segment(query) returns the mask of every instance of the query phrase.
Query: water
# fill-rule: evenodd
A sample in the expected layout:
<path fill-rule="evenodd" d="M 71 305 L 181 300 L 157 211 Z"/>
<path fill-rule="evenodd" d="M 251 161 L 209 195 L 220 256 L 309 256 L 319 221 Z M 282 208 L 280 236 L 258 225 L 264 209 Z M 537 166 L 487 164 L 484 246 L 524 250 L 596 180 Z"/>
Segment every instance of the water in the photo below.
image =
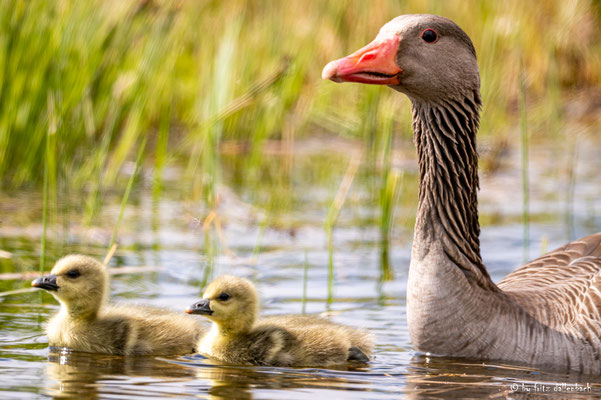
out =
<path fill-rule="evenodd" d="M 234 398 L 238 399 L 347 398 L 368 399 L 428 398 L 523 398 L 601 395 L 601 378 L 552 373 L 522 366 L 435 357 L 415 353 L 409 340 L 405 315 L 405 298 L 415 204 L 416 180 L 411 148 L 394 165 L 404 170 L 405 176 L 388 255 L 393 278 L 387 282 L 378 225 L 378 210 L 373 193 L 380 174 L 363 166 L 354 181 L 334 233 L 335 286 L 333 303 L 327 304 L 327 240 L 323 226 L 326 212 L 346 169 L 349 151 L 299 152 L 289 172 L 284 169 L 279 155 L 268 158 L 250 182 L 237 155 L 224 156 L 219 219 L 223 240 L 215 229 L 203 231 L 203 219 L 208 214 L 201 202 L 183 194 L 179 168 L 167 171 L 164 191 L 159 202 L 153 202 L 148 180 L 132 197 L 121 229 L 120 246 L 110 265 L 162 267 L 139 272 L 112 276 L 111 293 L 113 301 L 158 305 L 180 311 L 199 298 L 203 280 L 227 272 L 254 280 L 262 297 L 262 314 L 300 313 L 303 307 L 302 280 L 306 262 L 308 266 L 306 313 L 323 313 L 337 322 L 367 328 L 376 335 L 376 354 L 370 365 L 337 369 L 246 367 L 225 366 L 198 355 L 174 357 L 122 357 L 79 353 L 49 348 L 42 327 L 58 307 L 51 295 L 38 291 L 0 297 L 0 398 L 74 397 L 84 398 Z M 601 230 L 601 185 L 597 184 L 601 160 L 596 153 L 595 138 L 583 139 L 575 172 L 575 198 L 567 205 L 562 167 L 567 161 L 563 153 L 550 145 L 532 150 L 531 240 L 526 247 L 532 257 L 574 238 Z M 519 187 L 518 151 L 506 155 L 498 172 L 482 175 L 481 189 L 482 239 L 483 256 L 495 282 L 523 262 L 520 192 L 514 189 Z M 40 194 L 36 192 L 4 193 L 0 199 L 0 251 L 0 272 L 36 271 L 40 248 Z M 49 261 L 69 252 L 81 252 L 103 258 L 119 208 L 119 193 L 106 193 L 105 206 L 90 228 L 82 227 L 82 194 L 64 192 L 50 230 Z M 0 280 L 1 291 L 28 288 L 29 280 Z"/>

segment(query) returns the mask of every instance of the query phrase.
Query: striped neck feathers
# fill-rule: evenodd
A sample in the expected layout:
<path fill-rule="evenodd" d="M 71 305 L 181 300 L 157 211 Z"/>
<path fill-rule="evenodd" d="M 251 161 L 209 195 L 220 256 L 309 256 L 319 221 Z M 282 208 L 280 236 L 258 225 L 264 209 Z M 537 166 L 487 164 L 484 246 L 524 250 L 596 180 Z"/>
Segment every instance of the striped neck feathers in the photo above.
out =
<path fill-rule="evenodd" d="M 492 291 L 498 290 L 491 280 L 483 264 L 480 253 L 477 191 L 479 187 L 478 168 L 478 156 L 476 146 L 476 135 L 479 125 L 479 117 L 481 102 L 480 91 L 476 89 L 456 98 L 424 102 L 412 98 L 414 141 L 417 149 L 420 178 L 418 213 L 416 223 L 415 240 L 427 242 L 432 240 L 440 242 L 447 258 L 464 272 L 469 282 Z"/>

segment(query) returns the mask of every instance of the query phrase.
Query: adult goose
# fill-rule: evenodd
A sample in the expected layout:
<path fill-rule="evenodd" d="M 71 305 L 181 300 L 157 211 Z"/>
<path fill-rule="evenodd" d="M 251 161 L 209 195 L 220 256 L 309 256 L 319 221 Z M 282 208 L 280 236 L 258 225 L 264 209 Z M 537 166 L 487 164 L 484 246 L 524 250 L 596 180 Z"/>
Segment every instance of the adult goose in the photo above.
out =
<path fill-rule="evenodd" d="M 473 44 L 464 31 L 449 19 L 433 15 L 402 15 L 384 25 L 375 40 L 355 53 L 326 65 L 321 77 L 338 82 L 352 82 L 386 85 L 408 96 L 412 105 L 414 140 L 417 149 L 420 179 L 419 198 L 407 293 L 407 316 L 411 340 L 418 351 L 442 355 L 517 362 L 543 367 L 592 373 L 601 373 L 601 233 L 595 234 L 569 243 L 529 263 L 510 274 L 497 284 L 493 283 L 482 261 L 480 252 L 477 201 L 478 179 L 476 141 L 481 103 L 479 71 Z"/>

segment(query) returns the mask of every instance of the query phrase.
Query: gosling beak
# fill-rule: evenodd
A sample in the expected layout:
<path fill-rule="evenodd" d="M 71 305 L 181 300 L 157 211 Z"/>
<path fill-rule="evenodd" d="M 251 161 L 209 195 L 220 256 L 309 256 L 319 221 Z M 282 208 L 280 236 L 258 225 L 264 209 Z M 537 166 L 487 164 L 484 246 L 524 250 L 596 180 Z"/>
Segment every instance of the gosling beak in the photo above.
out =
<path fill-rule="evenodd" d="M 31 286 L 41 288 L 50 291 L 57 291 L 59 288 L 56 281 L 57 280 L 57 276 L 52 274 L 49 274 L 36 279 L 32 281 Z"/>
<path fill-rule="evenodd" d="M 396 55 L 398 51 L 399 43 L 399 37 L 395 34 L 378 37 L 368 45 L 348 56 L 331 62 L 326 65 L 322 72 L 322 79 L 329 79 L 335 82 L 355 82 L 368 84 L 391 85 L 396 85 L 400 84 L 399 75 L 403 70 L 396 64 Z"/>
<path fill-rule="evenodd" d="M 186 308 L 185 312 L 189 314 L 213 315 L 213 310 L 210 309 L 210 300 L 208 299 L 202 299 L 187 308 Z"/>

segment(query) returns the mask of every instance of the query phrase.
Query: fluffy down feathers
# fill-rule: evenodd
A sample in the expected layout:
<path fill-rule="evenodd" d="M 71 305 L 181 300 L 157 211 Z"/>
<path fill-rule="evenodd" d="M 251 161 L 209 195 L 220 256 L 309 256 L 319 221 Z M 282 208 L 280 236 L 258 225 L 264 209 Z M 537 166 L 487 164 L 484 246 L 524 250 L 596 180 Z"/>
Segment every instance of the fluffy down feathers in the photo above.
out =
<path fill-rule="evenodd" d="M 191 317 L 159 308 L 141 306 L 105 305 L 108 288 L 108 275 L 104 266 L 92 258 L 81 255 L 69 255 L 58 261 L 49 275 L 34 280 L 31 285 L 48 290 L 61 304 L 60 312 L 48 322 L 47 331 L 50 346 L 65 347 L 80 351 L 121 355 L 167 355 L 192 353 L 203 329 L 199 321 Z"/>
<path fill-rule="evenodd" d="M 226 275 L 220 277 L 208 286 L 201 300 L 185 310 L 189 313 L 202 314 L 214 322 L 210 330 L 200 341 L 198 346 L 199 352 L 228 363 L 279 366 L 323 366 L 340 365 L 352 360 L 366 362 L 373 349 L 373 339 L 371 334 L 366 331 L 338 324 L 313 316 L 297 316 L 291 315 L 270 317 L 257 321 L 258 305 L 256 292 L 251 282 L 242 278 Z"/>

